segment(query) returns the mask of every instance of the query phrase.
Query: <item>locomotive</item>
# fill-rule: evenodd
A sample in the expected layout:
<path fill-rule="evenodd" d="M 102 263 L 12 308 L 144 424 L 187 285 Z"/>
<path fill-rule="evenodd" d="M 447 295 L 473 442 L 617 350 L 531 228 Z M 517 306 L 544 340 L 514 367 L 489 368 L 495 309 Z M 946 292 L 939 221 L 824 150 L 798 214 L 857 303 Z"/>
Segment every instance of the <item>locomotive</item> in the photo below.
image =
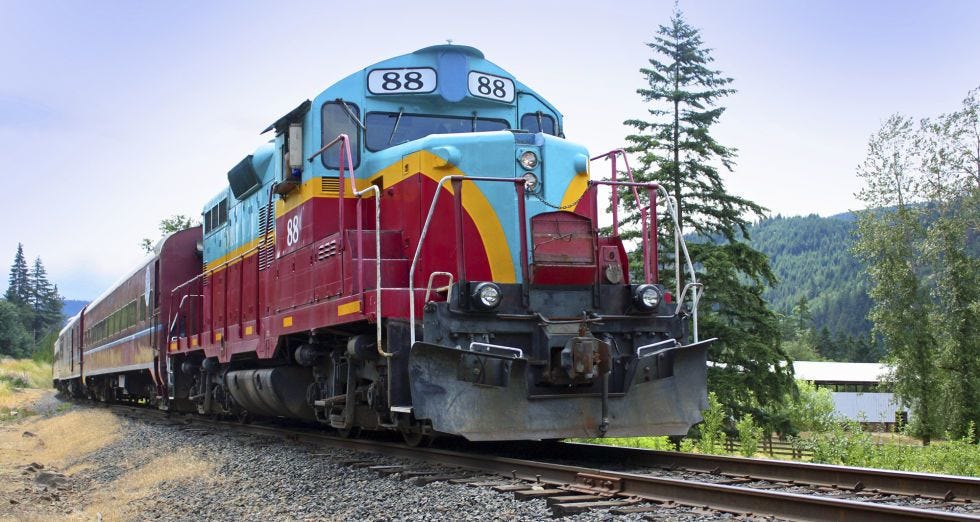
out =
<path fill-rule="evenodd" d="M 697 340 L 697 303 L 702 288 L 695 282 L 671 291 L 658 283 L 657 208 L 674 209 L 669 196 L 657 185 L 617 178 L 620 150 L 594 158 L 612 160 L 611 179 L 592 180 L 587 149 L 564 139 L 562 115 L 549 102 L 470 46 L 436 45 L 377 63 L 346 77 L 265 128 L 274 137 L 227 171 L 228 186 L 204 205 L 201 225 L 161 239 L 150 258 L 68 322 L 55 344 L 54 383 L 62 392 L 104 400 L 148 403 L 164 409 L 225 416 L 288 417 L 320 422 L 350 437 L 362 430 L 394 430 L 416 445 L 443 433 L 477 441 L 687 433 L 706 404 L 706 341 Z M 630 266 L 617 212 L 620 190 L 649 203 L 642 211 L 642 267 Z M 600 234 L 600 191 L 611 199 L 612 233 Z M 682 240 L 672 254 L 694 274 Z"/>

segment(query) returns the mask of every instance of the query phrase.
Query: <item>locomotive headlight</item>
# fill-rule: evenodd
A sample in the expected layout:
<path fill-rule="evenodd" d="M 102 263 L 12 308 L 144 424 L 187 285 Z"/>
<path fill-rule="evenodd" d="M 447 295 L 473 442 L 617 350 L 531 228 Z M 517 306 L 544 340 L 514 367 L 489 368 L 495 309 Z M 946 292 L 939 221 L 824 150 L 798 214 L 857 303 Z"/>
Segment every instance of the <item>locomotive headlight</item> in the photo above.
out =
<path fill-rule="evenodd" d="M 648 284 L 638 285 L 634 292 L 633 299 L 636 306 L 643 310 L 650 311 L 654 309 L 661 302 L 661 295 L 659 291 L 654 285 Z"/>
<path fill-rule="evenodd" d="M 538 156 L 532 151 L 524 151 L 519 157 L 519 161 L 523 168 L 529 170 L 534 169 L 538 164 Z"/>
<path fill-rule="evenodd" d="M 476 285 L 472 293 L 473 300 L 482 308 L 486 310 L 490 310 L 497 307 L 500 303 L 502 298 L 502 292 L 499 286 L 491 282 L 483 282 Z"/>
<path fill-rule="evenodd" d="M 536 175 L 531 172 L 526 172 L 523 177 L 526 191 L 533 193 L 537 191 L 538 185 L 538 179 Z"/>

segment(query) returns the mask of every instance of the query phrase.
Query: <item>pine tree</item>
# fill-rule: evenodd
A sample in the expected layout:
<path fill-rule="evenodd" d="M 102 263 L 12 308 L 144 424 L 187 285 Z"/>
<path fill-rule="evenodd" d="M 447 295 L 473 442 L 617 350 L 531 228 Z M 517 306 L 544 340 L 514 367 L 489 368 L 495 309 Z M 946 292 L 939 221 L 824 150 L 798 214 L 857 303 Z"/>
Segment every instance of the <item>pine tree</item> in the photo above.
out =
<path fill-rule="evenodd" d="M 793 311 L 796 321 L 797 336 L 802 335 L 813 327 L 812 320 L 812 314 L 810 310 L 809 303 L 805 295 L 798 299 Z"/>
<path fill-rule="evenodd" d="M 5 299 L 14 305 L 23 306 L 28 304 L 30 299 L 30 294 L 29 271 L 23 250 L 23 245 L 19 242 L 14 261 L 10 271 L 8 288 L 4 296 Z"/>
<path fill-rule="evenodd" d="M 725 111 L 716 102 L 735 92 L 730 86 L 733 80 L 708 67 L 713 60 L 698 31 L 686 23 L 681 12 L 676 9 L 668 25 L 660 25 L 653 42 L 646 44 L 655 52 L 647 67 L 640 69 L 648 84 L 637 91 L 645 101 L 652 103 L 648 119 L 634 119 L 624 122 L 637 130 L 626 138 L 640 164 L 634 173 L 638 181 L 655 181 L 668 188 L 679 205 L 678 222 L 683 234 L 696 236 L 696 241 L 689 241 L 690 253 L 700 266 L 699 281 L 706 286 L 700 326 L 702 337 L 720 337 L 711 347 L 709 358 L 717 364 L 709 370 L 710 386 L 735 418 L 749 411 L 768 424 L 764 413 L 794 390 L 791 365 L 785 364 L 787 356 L 780 346 L 779 322 L 760 295 L 766 287 L 776 282 L 767 257 L 746 244 L 749 215 L 763 217 L 765 208 L 727 192 L 717 166 L 732 170 L 736 151 L 717 142 L 709 131 Z M 673 259 L 669 254 L 662 256 L 661 281 L 674 285 Z M 674 226 L 669 217 L 661 222 L 661 245 L 674 245 Z M 629 223 L 638 221 L 638 206 L 628 191 L 622 195 Z"/>
<path fill-rule="evenodd" d="M 0 299 L 0 356 L 7 356 L 15 358 L 22 358 L 30 355 L 31 345 L 31 339 L 24 327 L 20 314 L 19 306 L 4 299 Z"/>
<path fill-rule="evenodd" d="M 39 256 L 34 262 L 33 268 L 29 273 L 29 302 L 32 312 L 32 332 L 35 343 L 48 332 L 59 327 L 63 319 L 61 310 L 63 305 L 63 300 L 59 295 L 56 287 L 48 281 L 46 271 Z"/>
<path fill-rule="evenodd" d="M 823 357 L 831 361 L 838 361 L 842 360 L 841 355 L 832 337 L 828 328 L 824 325 L 817 334 L 815 342 L 818 353 Z"/>

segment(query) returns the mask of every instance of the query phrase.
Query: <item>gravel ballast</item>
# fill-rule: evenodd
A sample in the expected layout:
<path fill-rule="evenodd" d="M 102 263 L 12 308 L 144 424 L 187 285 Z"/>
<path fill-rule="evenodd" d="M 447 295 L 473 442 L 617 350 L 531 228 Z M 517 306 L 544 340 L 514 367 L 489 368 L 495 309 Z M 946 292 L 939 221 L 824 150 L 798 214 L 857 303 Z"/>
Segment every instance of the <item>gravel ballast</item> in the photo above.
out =
<path fill-rule="evenodd" d="M 517 501 L 511 493 L 497 492 L 490 488 L 443 482 L 421 483 L 420 479 L 406 479 L 398 474 L 382 476 L 367 465 L 403 465 L 415 472 L 428 470 L 466 476 L 477 475 L 419 463 L 341 449 L 321 447 L 266 436 L 235 432 L 218 426 L 187 424 L 177 419 L 151 419 L 119 415 L 121 434 L 114 442 L 83 457 L 71 478 L 71 490 L 65 504 L 74 508 L 76 514 L 84 513 L 116 518 L 147 520 L 534 520 L 552 519 L 552 512 L 543 499 Z M 734 518 L 724 514 L 697 512 L 682 507 L 665 507 L 654 513 L 615 516 L 602 509 L 565 518 L 563 520 L 697 520 Z M 151 474 L 157 477 L 141 491 L 124 491 Z M 206 470 L 188 474 L 188 470 Z"/>

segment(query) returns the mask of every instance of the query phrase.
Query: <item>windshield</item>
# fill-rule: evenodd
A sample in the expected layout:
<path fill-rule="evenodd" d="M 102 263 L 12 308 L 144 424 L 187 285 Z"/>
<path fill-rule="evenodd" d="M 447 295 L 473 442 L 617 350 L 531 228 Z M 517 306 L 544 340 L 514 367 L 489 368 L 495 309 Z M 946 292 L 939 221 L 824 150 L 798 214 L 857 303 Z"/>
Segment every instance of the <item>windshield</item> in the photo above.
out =
<path fill-rule="evenodd" d="M 367 114 L 365 123 L 366 131 L 366 145 L 369 150 L 376 151 L 411 141 L 433 134 L 449 134 L 505 130 L 510 127 L 506 121 L 469 117 L 429 116 L 413 114 L 372 112 Z"/>

